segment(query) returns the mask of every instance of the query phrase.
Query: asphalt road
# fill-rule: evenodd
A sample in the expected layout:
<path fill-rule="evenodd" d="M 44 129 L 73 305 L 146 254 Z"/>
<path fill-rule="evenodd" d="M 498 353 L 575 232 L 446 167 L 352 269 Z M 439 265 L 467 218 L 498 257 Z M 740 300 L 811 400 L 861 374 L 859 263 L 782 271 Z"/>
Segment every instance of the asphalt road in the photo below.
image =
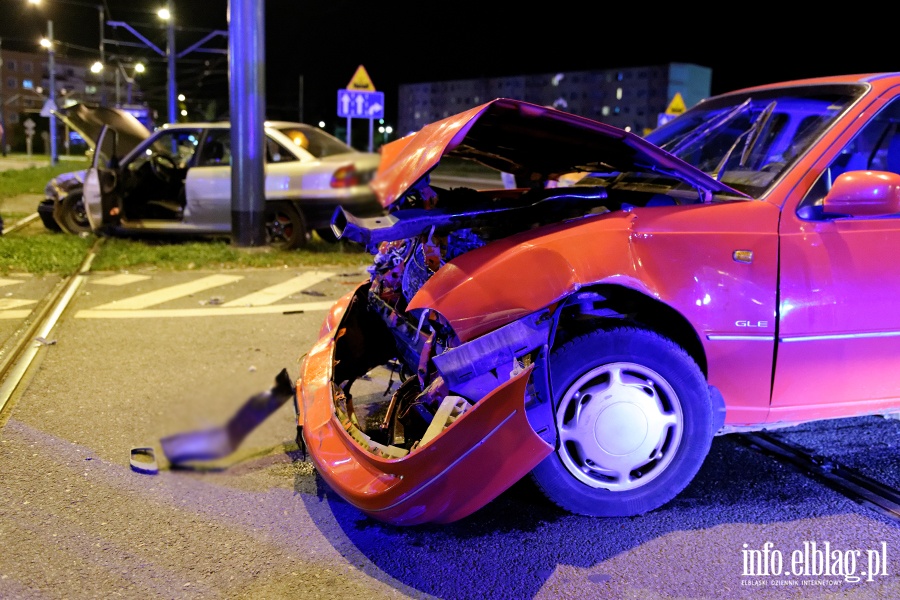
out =
<path fill-rule="evenodd" d="M 900 598 L 900 529 L 898 523 L 833 491 L 794 469 L 746 448 L 731 436 L 718 437 L 698 477 L 674 502 L 648 515 L 625 519 L 594 519 L 566 514 L 547 503 L 528 482 L 522 482 L 470 517 L 449 525 L 397 528 L 369 519 L 331 492 L 297 450 L 294 409 L 286 403 L 247 438 L 233 455 L 188 469 L 170 469 L 159 443 L 165 436 L 222 425 L 253 395 L 269 388 L 282 368 L 296 378 L 299 358 L 312 344 L 326 307 L 366 275 L 362 272 L 323 268 L 324 274 L 302 269 L 165 273 L 150 270 L 127 273 L 90 273 L 38 352 L 31 370 L 0 416 L 0 599 L 162 598 L 339 598 L 375 600 L 386 598 L 496 599 L 675 598 Z M 779 434 L 896 486 L 900 485 L 900 421 L 869 417 L 784 430 Z M 0 333 L 4 339 L 21 325 L 16 314 L 54 290 L 60 278 L 19 276 L 0 279 Z M 808 575 L 747 574 L 745 560 L 751 550 L 789 568 L 792 557 L 821 556 L 826 547 L 832 558 L 828 574 L 812 565 Z M 153 447 L 160 469 L 156 475 L 131 469 L 132 448 Z M 373 391 L 389 383 L 375 379 Z"/>
<path fill-rule="evenodd" d="M 305 271 L 278 269 L 195 273 L 91 273 L 39 353 L 24 390 L 9 400 L 0 428 L 0 598 L 443 598 L 447 599 L 674 598 L 900 598 L 900 531 L 893 521 L 726 437 L 718 437 L 698 478 L 672 504 L 645 516 L 623 519 L 594 519 L 566 514 L 547 504 L 526 481 L 471 516 L 450 525 L 397 528 L 367 518 L 331 492 L 297 451 L 293 408 L 288 402 L 252 433 L 232 456 L 193 469 L 171 470 L 159 448 L 164 436 L 221 425 L 252 395 L 270 387 L 281 368 L 296 378 L 298 358 L 311 346 L 326 306 L 365 274 L 333 270 L 327 279 L 285 295 L 262 311 L 227 312 L 250 294 L 292 285 Z M 840 576 L 742 576 L 744 550 L 763 550 L 767 542 L 785 558 L 813 543 L 848 556 L 884 551 L 887 573 L 853 582 L 848 568 Z M 878 419 L 803 434 L 858 455 L 867 447 L 869 461 L 896 472 L 899 422 Z M 154 447 L 160 467 L 158 475 L 142 474 L 130 468 L 131 448 Z M 39 292 L 7 285 L 12 299 Z"/>

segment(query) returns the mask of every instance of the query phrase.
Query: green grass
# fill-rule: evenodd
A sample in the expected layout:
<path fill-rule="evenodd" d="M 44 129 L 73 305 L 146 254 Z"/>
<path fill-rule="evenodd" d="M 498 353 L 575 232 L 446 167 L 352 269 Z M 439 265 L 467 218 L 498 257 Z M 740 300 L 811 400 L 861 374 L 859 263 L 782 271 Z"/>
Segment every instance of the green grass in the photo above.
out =
<path fill-rule="evenodd" d="M 192 270 L 220 270 L 250 268 L 311 267 L 364 268 L 371 263 L 371 257 L 355 244 L 340 242 L 332 245 L 314 237 L 305 248 L 291 251 L 280 251 L 267 246 L 257 247 L 238 247 L 225 240 L 178 242 L 166 242 L 112 238 L 102 238 L 91 266 L 93 271 Z M 0 274 L 22 273 L 67 275 L 77 271 L 87 252 L 99 238 L 92 235 L 78 236 L 69 234 L 48 232 L 38 219 L 22 229 L 0 237 Z"/>
<path fill-rule="evenodd" d="M 49 273 L 67 275 L 75 272 L 81 263 L 94 240 L 90 237 L 84 237 L 63 234 L 27 235 L 17 232 L 0 236 L 0 273 L 6 275 L 17 272 L 23 272 L 41 275 Z M 33 222 L 25 229 L 32 229 L 36 227 L 44 228 L 38 221 L 36 226 Z"/>
<path fill-rule="evenodd" d="M 45 187 L 49 180 L 59 174 L 85 168 L 86 162 L 62 162 L 55 166 L 46 166 L 0 171 L 0 199 L 11 198 L 22 194 L 35 193 L 43 193 Z"/>
<path fill-rule="evenodd" d="M 105 239 L 92 265 L 92 270 L 135 270 L 152 269 L 173 270 L 302 267 L 321 267 L 328 266 L 362 268 L 371 264 L 371 257 L 357 246 L 342 242 L 335 244 L 326 243 L 314 237 L 305 248 L 291 251 L 281 251 L 267 246 L 257 247 L 238 247 L 225 240 L 163 243 L 113 238 Z"/>

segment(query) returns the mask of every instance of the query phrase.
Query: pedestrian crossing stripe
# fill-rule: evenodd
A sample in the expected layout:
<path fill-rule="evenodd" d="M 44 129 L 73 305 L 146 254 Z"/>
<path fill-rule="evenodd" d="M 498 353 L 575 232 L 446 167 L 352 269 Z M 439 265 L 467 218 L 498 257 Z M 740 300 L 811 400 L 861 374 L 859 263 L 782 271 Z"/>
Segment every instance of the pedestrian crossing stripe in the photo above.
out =
<path fill-rule="evenodd" d="M 32 309 L 21 309 L 20 307 L 36 304 L 36 300 L 17 299 L 7 298 L 0 298 L 0 319 L 23 319 L 28 317 Z"/>
<path fill-rule="evenodd" d="M 0 279 L 0 287 L 18 284 L 22 283 L 22 280 L 15 279 L 1 278 Z"/>
<path fill-rule="evenodd" d="M 209 308 L 171 309 L 110 310 L 82 310 L 75 314 L 75 318 L 88 319 L 128 319 L 198 317 L 273 314 L 298 314 L 308 312 L 329 310 L 333 305 L 333 301 L 316 302 L 259 306 L 229 307 L 217 306 Z"/>
<path fill-rule="evenodd" d="M 118 319 L 180 317 L 224 316 L 287 313 L 298 313 L 329 310 L 335 302 L 325 301 L 282 304 L 277 303 L 318 283 L 332 277 L 334 273 L 323 271 L 307 271 L 287 280 L 224 303 L 199 308 L 177 309 L 166 309 L 152 308 L 161 304 L 239 281 L 244 276 L 234 275 L 212 275 L 100 305 L 93 308 L 78 311 L 73 317 L 84 319 Z"/>

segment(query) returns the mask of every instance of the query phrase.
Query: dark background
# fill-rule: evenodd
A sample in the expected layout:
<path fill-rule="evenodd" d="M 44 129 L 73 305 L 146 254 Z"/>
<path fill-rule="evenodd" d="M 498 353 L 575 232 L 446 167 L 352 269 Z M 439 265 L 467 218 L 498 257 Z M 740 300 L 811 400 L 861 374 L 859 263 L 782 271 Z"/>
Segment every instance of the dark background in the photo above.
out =
<path fill-rule="evenodd" d="M 297 119 L 301 112 L 306 122 L 336 122 L 336 90 L 345 88 L 359 65 L 364 65 L 377 90 L 385 92 L 387 120 L 395 122 L 397 86 L 404 83 L 689 62 L 712 68 L 712 94 L 751 85 L 810 76 L 900 70 L 893 15 L 859 11 L 850 5 L 812 12 L 790 3 L 725 5 L 624 3 L 542 3 L 535 5 L 464 0 L 449 2 L 376 2 L 336 0 L 265 0 L 266 105 L 268 118 Z M 0 0 L 0 34 L 4 48 L 35 51 L 49 19 L 54 20 L 54 37 L 64 43 L 56 53 L 93 61 L 99 55 L 99 5 L 108 20 L 127 22 L 164 51 L 167 32 L 155 13 L 164 0 L 45 0 L 37 7 L 24 0 Z M 226 56 L 193 51 L 177 63 L 178 90 L 217 116 L 227 117 L 228 80 Z M 214 30 L 228 31 L 228 0 L 175 0 L 176 51 L 183 51 Z M 149 49 L 107 46 L 107 54 L 118 52 L 149 61 L 149 71 L 138 80 L 146 98 L 164 117 L 166 113 L 166 61 Z M 137 42 L 127 30 L 106 28 L 106 38 Z M 205 46 L 225 48 L 225 38 L 217 38 Z"/>

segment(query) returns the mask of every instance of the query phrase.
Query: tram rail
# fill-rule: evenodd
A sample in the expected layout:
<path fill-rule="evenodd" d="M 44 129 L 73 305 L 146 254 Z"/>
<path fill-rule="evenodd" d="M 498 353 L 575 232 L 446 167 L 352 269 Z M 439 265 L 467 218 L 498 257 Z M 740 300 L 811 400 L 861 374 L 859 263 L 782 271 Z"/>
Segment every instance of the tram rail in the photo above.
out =
<path fill-rule="evenodd" d="M 900 490 L 886 485 L 830 458 L 811 451 L 804 447 L 789 443 L 767 432 L 737 433 L 735 438 L 744 445 L 778 461 L 792 465 L 819 482 L 844 495 L 857 503 L 868 506 L 896 521 L 900 521 Z"/>
<path fill-rule="evenodd" d="M 59 283 L 44 301 L 38 304 L 29 316 L 23 320 L 23 325 L 10 338 L 5 341 L 0 349 L 0 415 L 4 410 L 7 403 L 20 386 L 28 370 L 41 347 L 66 308 L 84 281 L 103 239 L 99 238 L 88 251 L 78 269 Z"/>

